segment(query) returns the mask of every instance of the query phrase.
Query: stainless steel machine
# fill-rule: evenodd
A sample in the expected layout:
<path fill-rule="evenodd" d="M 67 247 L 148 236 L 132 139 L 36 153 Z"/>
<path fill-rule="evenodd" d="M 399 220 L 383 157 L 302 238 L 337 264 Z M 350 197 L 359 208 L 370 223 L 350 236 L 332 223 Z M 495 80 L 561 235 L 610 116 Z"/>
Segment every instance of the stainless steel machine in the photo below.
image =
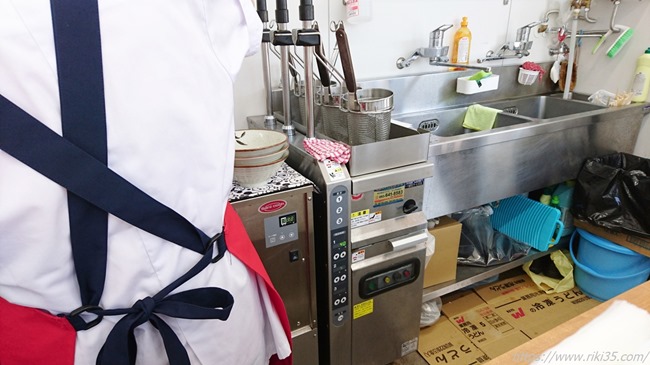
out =
<path fill-rule="evenodd" d="M 422 293 L 427 221 L 422 209 L 425 179 L 433 174 L 433 165 L 426 161 L 429 135 L 393 124 L 389 140 L 356 146 L 352 146 L 352 158 L 346 166 L 329 161 L 319 162 L 303 150 L 304 136 L 299 133 L 289 138 L 291 151 L 287 163 L 315 184 L 313 199 L 319 350 L 320 364 L 344 365 L 387 364 L 417 349 Z M 250 128 L 264 128 L 263 117 L 249 117 Z"/>
<path fill-rule="evenodd" d="M 272 282 L 282 298 L 286 308 L 291 328 L 292 334 L 294 365 L 319 365 L 318 350 L 314 248 L 314 236 L 312 195 L 314 188 L 310 181 L 285 164 L 266 186 L 261 188 L 247 189 L 235 183 L 230 196 L 231 204 L 240 216 Z"/>
<path fill-rule="evenodd" d="M 357 94 L 346 35 L 341 27 L 337 32 L 337 42 L 340 35 L 341 57 L 346 59 L 346 83 L 350 92 L 345 114 L 341 112 L 337 118 L 345 118 L 346 134 L 363 137 L 377 128 L 380 118 L 387 132 L 369 139 L 363 138 L 351 142 L 351 158 L 345 165 L 327 160 L 319 161 L 304 150 L 304 143 L 307 138 L 336 138 L 320 134 L 315 127 L 312 54 L 320 45 L 320 36 L 313 22 L 312 0 L 301 0 L 299 10 L 303 28 L 294 31 L 293 43 L 304 49 L 305 93 L 305 120 L 294 128 L 290 111 L 287 82 L 283 83 L 283 113 L 277 119 L 282 122 L 270 125 L 263 116 L 248 118 L 249 127 L 260 129 L 267 128 L 286 132 L 291 146 L 287 164 L 315 184 L 313 199 L 318 353 L 318 363 L 325 365 L 384 365 L 417 350 L 423 287 L 427 220 L 422 208 L 424 197 L 424 180 L 433 175 L 433 165 L 427 162 L 430 133 L 390 124 L 390 107 L 381 110 L 361 108 L 362 101 L 367 107 L 368 99 Z M 319 67 L 321 84 L 329 88 L 328 71 L 321 56 Z M 277 8 L 286 9 L 285 0 L 277 0 Z M 372 124 L 374 128 L 361 128 L 362 123 Z M 282 60 L 283 71 L 288 60 Z M 359 110 L 349 107 L 358 104 Z"/>

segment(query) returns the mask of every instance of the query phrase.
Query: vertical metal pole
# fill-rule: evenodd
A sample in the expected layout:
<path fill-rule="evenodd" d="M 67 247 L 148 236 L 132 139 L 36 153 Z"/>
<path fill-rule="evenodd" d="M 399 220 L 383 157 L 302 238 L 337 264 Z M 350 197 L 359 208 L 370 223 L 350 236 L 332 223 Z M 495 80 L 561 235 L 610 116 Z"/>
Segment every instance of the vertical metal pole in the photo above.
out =
<path fill-rule="evenodd" d="M 287 135 L 291 136 L 295 135 L 295 128 L 292 123 L 291 112 L 291 105 L 290 100 L 291 96 L 290 83 L 289 58 L 289 50 L 288 46 L 280 46 L 281 62 L 282 93 L 283 101 L 284 125 L 282 129 Z M 278 30 L 283 31 L 287 30 L 287 23 L 278 23 Z"/>
<path fill-rule="evenodd" d="M 270 50 L 270 30 L 268 26 L 268 13 L 266 0 L 257 0 L 257 12 L 263 25 L 263 29 L 261 49 L 264 83 L 266 94 L 266 113 L 264 122 L 265 126 L 271 128 L 275 127 L 275 119 L 273 115 L 272 90 L 271 84 L 269 52 Z"/>
<path fill-rule="evenodd" d="M 571 98 L 571 82 L 573 75 L 573 65 L 575 58 L 576 45 L 576 41 L 578 36 L 577 31 L 577 25 L 580 8 L 576 9 L 572 9 L 573 16 L 572 23 L 571 36 L 569 50 L 569 55 L 567 65 L 567 69 L 565 82 L 563 94 L 563 99 L 567 100 Z"/>
<path fill-rule="evenodd" d="M 306 114 L 307 138 L 314 138 L 315 136 L 314 104 L 313 67 L 313 53 L 314 47 L 310 46 L 304 46 L 304 61 L 305 83 L 305 96 Z M 303 29 L 311 29 L 311 21 L 303 21 Z"/>
<path fill-rule="evenodd" d="M 270 47 L 270 42 L 263 42 L 261 46 L 262 61 L 264 82 L 265 86 L 266 98 L 266 106 L 265 125 L 270 126 L 275 126 L 275 119 L 273 115 L 273 108 L 272 91 L 271 80 L 270 61 L 269 57 Z M 267 29 L 267 23 L 264 23 L 264 28 Z"/>

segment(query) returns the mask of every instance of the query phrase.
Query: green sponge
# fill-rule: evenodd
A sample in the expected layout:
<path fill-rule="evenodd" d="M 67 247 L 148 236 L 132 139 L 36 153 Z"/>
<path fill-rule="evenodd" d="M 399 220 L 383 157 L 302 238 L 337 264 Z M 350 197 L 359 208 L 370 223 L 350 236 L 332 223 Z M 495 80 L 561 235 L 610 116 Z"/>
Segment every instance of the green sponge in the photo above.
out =
<path fill-rule="evenodd" d="M 492 75 L 492 72 L 488 72 L 481 70 L 468 78 L 468 80 L 475 81 L 476 81 L 478 86 L 481 87 L 482 85 L 481 80 L 488 77 Z"/>

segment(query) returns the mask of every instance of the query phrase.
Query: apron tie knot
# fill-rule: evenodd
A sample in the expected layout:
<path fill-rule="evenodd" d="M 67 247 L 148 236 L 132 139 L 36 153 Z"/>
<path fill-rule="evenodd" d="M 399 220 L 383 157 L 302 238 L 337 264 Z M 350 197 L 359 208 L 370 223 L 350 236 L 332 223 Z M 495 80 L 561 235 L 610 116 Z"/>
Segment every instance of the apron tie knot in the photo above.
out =
<path fill-rule="evenodd" d="M 156 295 L 137 300 L 131 308 L 123 309 L 104 310 L 97 312 L 103 316 L 118 315 L 124 315 L 115 325 L 108 336 L 98 355 L 96 365 L 112 365 L 116 364 L 135 365 L 136 361 L 137 347 L 134 331 L 140 325 L 148 321 L 158 330 L 161 336 L 170 365 L 190 365 L 190 361 L 184 346 L 174 331 L 158 314 L 170 317 L 186 319 L 216 319 L 224 321 L 228 319 L 234 303 L 234 298 L 227 290 L 215 287 L 208 287 L 192 289 L 172 294 L 168 294 L 213 261 L 214 251 L 211 249 L 206 251 L 202 259 L 189 271 Z M 214 241 L 219 253 L 217 257 L 222 258 L 227 248 L 222 234 Z"/>
<path fill-rule="evenodd" d="M 147 297 L 139 300 L 133 305 L 133 308 L 141 312 L 141 318 L 143 321 L 143 323 L 149 320 L 155 308 L 156 304 L 155 300 L 151 297 Z"/>

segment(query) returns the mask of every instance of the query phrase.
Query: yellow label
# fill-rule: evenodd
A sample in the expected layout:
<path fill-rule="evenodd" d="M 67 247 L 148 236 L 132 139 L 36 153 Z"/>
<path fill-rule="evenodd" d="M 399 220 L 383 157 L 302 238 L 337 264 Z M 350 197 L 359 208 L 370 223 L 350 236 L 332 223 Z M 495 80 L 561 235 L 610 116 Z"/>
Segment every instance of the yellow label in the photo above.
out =
<path fill-rule="evenodd" d="M 351 213 L 351 219 L 357 218 L 362 216 L 367 215 L 370 213 L 370 210 L 368 209 L 364 210 Z"/>
<path fill-rule="evenodd" d="M 401 185 L 390 189 L 380 190 L 374 192 L 374 198 L 373 200 L 374 206 L 379 206 L 393 203 L 402 201 L 404 198 L 405 190 L 405 186 Z"/>
<path fill-rule="evenodd" d="M 353 310 L 353 319 L 356 319 L 372 313 L 373 313 L 374 307 L 374 303 L 373 299 L 370 299 L 370 300 L 354 305 Z"/>

